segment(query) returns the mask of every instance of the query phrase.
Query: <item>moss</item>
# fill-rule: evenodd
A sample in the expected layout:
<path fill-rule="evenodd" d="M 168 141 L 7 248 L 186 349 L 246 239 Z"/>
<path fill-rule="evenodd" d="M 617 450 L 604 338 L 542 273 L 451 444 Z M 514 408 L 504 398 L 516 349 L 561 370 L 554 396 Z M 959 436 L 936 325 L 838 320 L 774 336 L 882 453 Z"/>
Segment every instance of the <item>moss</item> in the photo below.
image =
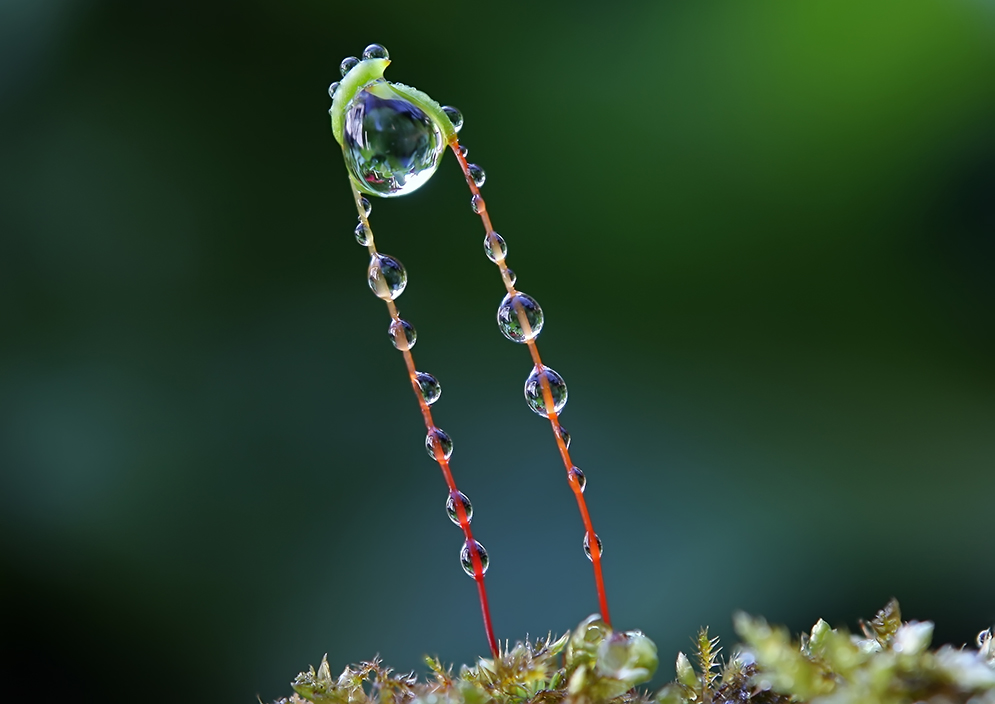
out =
<path fill-rule="evenodd" d="M 615 633 L 597 616 L 588 617 L 571 635 L 517 644 L 496 658 L 478 660 L 474 667 L 462 666 L 458 676 L 435 659 L 426 660 L 432 675 L 422 682 L 413 674 L 395 674 L 377 660 L 345 668 L 337 678 L 332 676 L 327 660 L 299 675 L 292 685 L 296 693 L 282 704 L 380 704 L 409 702 L 413 704 L 554 704 L 562 701 L 577 704 L 644 702 L 658 704 L 881 704 L 995 704 L 995 642 L 990 629 L 978 635 L 977 648 L 944 646 L 931 650 L 932 622 L 902 622 L 898 603 L 892 599 L 856 636 L 819 620 L 809 633 L 793 640 L 785 629 L 768 625 L 764 620 L 739 613 L 735 618 L 736 631 L 743 641 L 723 663 L 717 638 L 710 638 L 707 629 L 700 630 L 692 658 L 680 652 L 676 664 L 676 680 L 654 693 L 636 689 L 651 678 L 657 666 L 656 646 L 639 631 Z"/>

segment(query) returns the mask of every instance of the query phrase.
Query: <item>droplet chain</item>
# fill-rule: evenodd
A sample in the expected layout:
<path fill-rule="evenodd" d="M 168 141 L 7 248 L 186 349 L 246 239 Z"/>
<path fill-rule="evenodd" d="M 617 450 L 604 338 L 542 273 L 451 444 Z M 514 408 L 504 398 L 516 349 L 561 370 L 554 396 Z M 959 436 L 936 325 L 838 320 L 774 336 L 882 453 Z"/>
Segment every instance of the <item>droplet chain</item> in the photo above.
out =
<path fill-rule="evenodd" d="M 581 471 L 573 465 L 569 451 L 569 438 L 559 423 L 557 406 L 562 407 L 562 401 L 558 404 L 554 397 L 548 374 L 542 372 L 549 369 L 543 365 L 535 339 L 539 330 L 534 330 L 523 300 L 527 298 L 515 288 L 516 278 L 506 264 L 506 243 L 495 231 L 479 188 L 484 180 L 483 170 L 478 166 L 469 164 L 457 137 L 453 134 L 448 143 L 458 161 L 472 195 L 471 200 L 472 209 L 480 216 L 485 230 L 485 250 L 489 259 L 498 266 L 504 284 L 520 330 L 520 334 L 513 337 L 506 332 L 509 339 L 527 344 L 536 371 L 541 391 L 542 409 L 532 408 L 541 415 L 545 415 L 550 422 L 560 455 L 567 473 L 568 482 L 575 496 L 585 529 L 584 544 L 585 551 L 592 562 L 602 617 L 606 624 L 611 625 L 602 569 L 602 542 L 595 532 L 583 493 L 586 486 L 586 479 Z M 538 326 L 542 325 L 541 312 L 538 318 Z"/>
<path fill-rule="evenodd" d="M 458 490 L 449 465 L 448 453 L 440 442 L 438 429 L 435 425 L 430 406 L 438 397 L 437 388 L 428 401 L 421 381 L 428 375 L 417 371 L 410 348 L 414 343 L 414 338 L 408 336 L 404 326 L 411 327 L 400 317 L 397 307 L 388 291 L 378 290 L 377 284 L 388 285 L 379 280 L 375 283 L 371 272 L 370 281 L 371 287 L 378 296 L 385 300 L 391 319 L 391 332 L 396 346 L 402 353 L 410 381 L 421 411 L 426 428 L 426 445 L 440 468 L 448 488 L 447 511 L 463 532 L 465 540 L 460 556 L 463 568 L 476 581 L 487 641 L 493 656 L 498 659 L 500 651 L 493 630 L 485 584 L 485 573 L 487 565 L 486 553 L 481 545 L 474 540 L 470 524 L 472 508 L 468 511 L 469 502 L 464 494 Z M 371 209 L 368 200 L 361 195 L 350 177 L 350 183 L 360 222 L 357 228 L 357 240 L 366 246 L 371 256 L 371 267 L 381 256 L 377 250 L 368 217 Z M 399 345 L 393 330 L 400 328 L 402 339 Z M 362 229 L 363 237 L 358 236 Z M 404 282 L 399 286 L 403 290 Z"/>

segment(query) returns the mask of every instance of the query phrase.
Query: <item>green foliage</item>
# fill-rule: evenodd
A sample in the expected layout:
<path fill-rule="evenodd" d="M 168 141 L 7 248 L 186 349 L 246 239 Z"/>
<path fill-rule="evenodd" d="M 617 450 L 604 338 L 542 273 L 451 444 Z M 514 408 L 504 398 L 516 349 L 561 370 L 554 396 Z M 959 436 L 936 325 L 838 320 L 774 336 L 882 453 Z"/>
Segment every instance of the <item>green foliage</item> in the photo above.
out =
<path fill-rule="evenodd" d="M 297 693 L 283 704 L 379 704 L 409 702 L 416 704 L 582 704 L 643 702 L 665 704 L 995 704 L 995 640 L 990 629 L 978 634 L 977 649 L 945 646 L 931 651 L 932 622 L 902 622 L 898 602 L 892 599 L 870 622 L 862 623 L 862 637 L 833 628 L 820 619 L 810 631 L 794 641 L 785 629 L 768 625 L 763 619 L 737 614 L 735 628 L 743 642 L 727 662 L 720 661 L 718 638 L 710 638 L 706 627 L 698 632 L 692 659 L 679 652 L 676 663 L 676 680 L 652 695 L 638 692 L 634 687 L 651 679 L 657 664 L 656 646 L 641 632 L 614 633 L 598 616 L 589 617 L 570 635 L 517 644 L 497 659 L 480 659 L 474 667 L 464 666 L 457 677 L 436 659 L 427 659 L 433 677 L 422 683 L 412 674 L 396 675 L 376 661 L 346 668 L 337 678 L 332 677 L 327 661 L 299 675 L 292 685 Z"/>

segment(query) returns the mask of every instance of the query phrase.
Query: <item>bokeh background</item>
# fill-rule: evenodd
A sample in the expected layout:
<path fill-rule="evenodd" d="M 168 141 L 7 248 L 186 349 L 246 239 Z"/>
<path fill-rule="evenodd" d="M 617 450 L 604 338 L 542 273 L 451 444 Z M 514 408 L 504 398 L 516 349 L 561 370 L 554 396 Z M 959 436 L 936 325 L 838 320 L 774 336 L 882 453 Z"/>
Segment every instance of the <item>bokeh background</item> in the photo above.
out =
<path fill-rule="evenodd" d="M 606 578 L 616 626 L 643 629 L 661 646 L 660 682 L 673 676 L 673 657 L 701 624 L 731 639 L 730 614 L 740 608 L 802 630 L 820 617 L 853 628 L 894 594 L 908 617 L 936 619 L 938 640 L 964 644 L 995 621 L 995 5 L 983 0 L 803 3 L 521 2 L 451 5 L 325 2 L 4 0 L 0 19 L 0 699 L 39 693 L 67 701 L 246 702 L 288 695 L 291 677 L 327 652 L 334 669 L 379 654 L 396 669 L 420 669 L 423 653 L 460 664 L 486 651 L 474 587 L 457 565 L 461 536 L 444 515 L 445 485 L 421 446 L 424 433 L 399 355 L 387 341 L 387 312 L 365 285 L 366 254 L 353 240 L 355 213 L 326 112 L 339 61 L 377 40 L 391 51 L 390 79 L 414 85 L 465 113 L 464 143 L 489 176 L 484 192 L 522 289 L 539 299 L 548 317 L 540 348 L 572 392 L 564 417 L 606 554 Z M 493 321 L 503 287 L 481 250 L 482 232 L 451 154 L 431 183 L 409 198 L 374 202 L 373 223 L 380 248 L 404 261 L 411 281 L 398 306 L 419 331 L 416 362 L 443 382 L 435 418 L 455 438 L 454 473 L 475 506 L 474 530 L 492 557 L 488 580 L 497 635 L 511 639 L 566 630 L 598 608 L 578 516 L 548 429 L 522 402 L 529 355 L 500 336 Z"/>

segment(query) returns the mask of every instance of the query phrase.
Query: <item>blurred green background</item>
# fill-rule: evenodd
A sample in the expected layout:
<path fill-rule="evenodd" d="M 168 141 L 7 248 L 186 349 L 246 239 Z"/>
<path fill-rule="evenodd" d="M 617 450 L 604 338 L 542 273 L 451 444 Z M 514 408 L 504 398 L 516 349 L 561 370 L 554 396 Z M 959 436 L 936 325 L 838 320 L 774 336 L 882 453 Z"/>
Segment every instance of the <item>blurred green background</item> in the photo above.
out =
<path fill-rule="evenodd" d="M 5 0 L 0 6 L 0 689 L 4 701 L 35 692 L 73 701 L 248 702 L 290 694 L 288 680 L 327 651 L 334 668 L 379 654 L 396 669 L 421 668 L 422 653 L 459 663 L 486 651 L 473 584 L 457 565 L 461 536 L 444 515 L 445 484 L 421 445 L 424 433 L 399 355 L 387 341 L 387 312 L 365 285 L 366 253 L 353 242 L 355 213 L 326 112 L 340 60 L 376 40 L 392 52 L 388 79 L 414 85 L 465 113 L 464 143 L 489 176 L 483 191 L 523 290 L 539 299 L 548 318 L 540 343 L 546 362 L 564 376 L 572 393 L 564 417 L 606 554 L 606 581 L 617 627 L 644 629 L 661 647 L 661 682 L 699 624 L 731 638 L 730 613 L 741 608 L 802 630 L 819 617 L 849 627 L 896 595 L 907 617 L 937 619 L 937 640 L 963 643 L 995 621 L 995 11 L 991 1 L 751 3 L 576 2 L 440 5 L 387 3 Z M 455 477 L 475 506 L 474 532 L 492 555 L 488 581 L 496 630 L 502 639 L 564 631 L 598 608 L 580 524 L 548 427 L 522 401 L 528 353 L 499 336 L 493 316 L 503 291 L 451 154 L 430 184 L 408 198 L 375 202 L 372 221 L 381 250 L 404 261 L 411 281 L 398 306 L 418 330 L 417 365 L 443 382 L 435 419 L 455 438 Z"/>

